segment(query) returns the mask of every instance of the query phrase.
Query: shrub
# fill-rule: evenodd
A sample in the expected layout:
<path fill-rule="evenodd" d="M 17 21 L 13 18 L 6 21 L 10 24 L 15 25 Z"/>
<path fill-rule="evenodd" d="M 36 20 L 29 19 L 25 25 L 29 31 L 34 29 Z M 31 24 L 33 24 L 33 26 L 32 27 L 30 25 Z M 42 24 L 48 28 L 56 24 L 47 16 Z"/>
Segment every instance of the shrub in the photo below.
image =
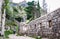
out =
<path fill-rule="evenodd" d="M 41 39 L 41 37 L 39 36 L 37 36 L 36 39 Z"/>
<path fill-rule="evenodd" d="M 13 31 L 12 30 L 8 30 L 3 33 L 5 33 L 5 37 L 7 37 L 7 39 L 9 34 L 13 34 Z"/>

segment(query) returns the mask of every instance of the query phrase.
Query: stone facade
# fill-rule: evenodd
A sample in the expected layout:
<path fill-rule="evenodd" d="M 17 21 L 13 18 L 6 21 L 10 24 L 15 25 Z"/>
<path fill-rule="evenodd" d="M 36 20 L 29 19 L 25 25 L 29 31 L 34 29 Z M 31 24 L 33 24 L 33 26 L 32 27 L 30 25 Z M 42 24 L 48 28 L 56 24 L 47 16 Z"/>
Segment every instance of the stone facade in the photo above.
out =
<path fill-rule="evenodd" d="M 44 37 L 49 37 L 51 39 L 60 39 L 60 8 L 56 10 L 43 16 L 41 16 L 41 17 L 34 20 L 29 23 L 29 28 L 28 29 L 30 30 L 28 31 L 30 36 L 37 35 Z"/>

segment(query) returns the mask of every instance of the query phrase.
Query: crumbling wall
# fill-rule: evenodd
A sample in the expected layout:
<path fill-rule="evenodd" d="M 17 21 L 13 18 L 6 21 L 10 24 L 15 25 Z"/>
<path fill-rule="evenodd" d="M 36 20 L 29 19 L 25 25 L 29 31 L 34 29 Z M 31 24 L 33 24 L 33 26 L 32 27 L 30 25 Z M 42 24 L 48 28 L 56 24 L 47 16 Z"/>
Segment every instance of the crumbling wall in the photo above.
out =
<path fill-rule="evenodd" d="M 59 36 L 60 38 L 60 8 L 56 10 L 43 16 L 41 16 L 41 17 L 34 20 L 29 23 L 29 31 L 28 31 L 31 36 L 34 35 L 39 36 L 37 35 L 44 37 L 49 37 L 51 39 L 60 39 Z"/>

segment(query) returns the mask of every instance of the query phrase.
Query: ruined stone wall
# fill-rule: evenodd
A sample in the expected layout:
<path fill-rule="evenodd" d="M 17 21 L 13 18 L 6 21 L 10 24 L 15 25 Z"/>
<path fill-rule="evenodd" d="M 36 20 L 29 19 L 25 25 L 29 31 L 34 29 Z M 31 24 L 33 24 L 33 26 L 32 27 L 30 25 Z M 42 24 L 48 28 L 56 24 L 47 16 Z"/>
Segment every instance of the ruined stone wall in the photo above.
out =
<path fill-rule="evenodd" d="M 27 24 L 24 22 L 20 22 L 19 29 L 19 33 L 20 35 L 24 35 L 27 34 L 28 30 L 28 24 Z"/>
<path fill-rule="evenodd" d="M 52 39 L 52 36 L 57 38 L 58 39 L 59 39 L 60 33 L 60 8 L 50 13 L 40 17 L 41 18 L 38 18 L 34 20 L 29 23 L 29 31 L 28 31 L 30 35 L 39 35 L 44 37 L 47 36 L 45 37 L 50 36 Z M 55 39 L 55 38 L 54 37 L 54 39 Z"/>

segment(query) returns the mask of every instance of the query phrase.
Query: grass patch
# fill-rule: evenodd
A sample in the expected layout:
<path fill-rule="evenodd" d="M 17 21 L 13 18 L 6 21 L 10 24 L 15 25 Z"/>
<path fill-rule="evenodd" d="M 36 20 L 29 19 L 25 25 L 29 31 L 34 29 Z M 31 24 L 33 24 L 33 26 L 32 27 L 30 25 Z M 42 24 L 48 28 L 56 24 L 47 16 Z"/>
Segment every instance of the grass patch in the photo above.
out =
<path fill-rule="evenodd" d="M 36 39 L 43 39 L 39 36 L 28 36 Z"/>
<path fill-rule="evenodd" d="M 39 36 L 37 36 L 36 39 L 43 39 Z"/>
<path fill-rule="evenodd" d="M 10 38 L 6 38 L 4 39 L 8 39 Z"/>

